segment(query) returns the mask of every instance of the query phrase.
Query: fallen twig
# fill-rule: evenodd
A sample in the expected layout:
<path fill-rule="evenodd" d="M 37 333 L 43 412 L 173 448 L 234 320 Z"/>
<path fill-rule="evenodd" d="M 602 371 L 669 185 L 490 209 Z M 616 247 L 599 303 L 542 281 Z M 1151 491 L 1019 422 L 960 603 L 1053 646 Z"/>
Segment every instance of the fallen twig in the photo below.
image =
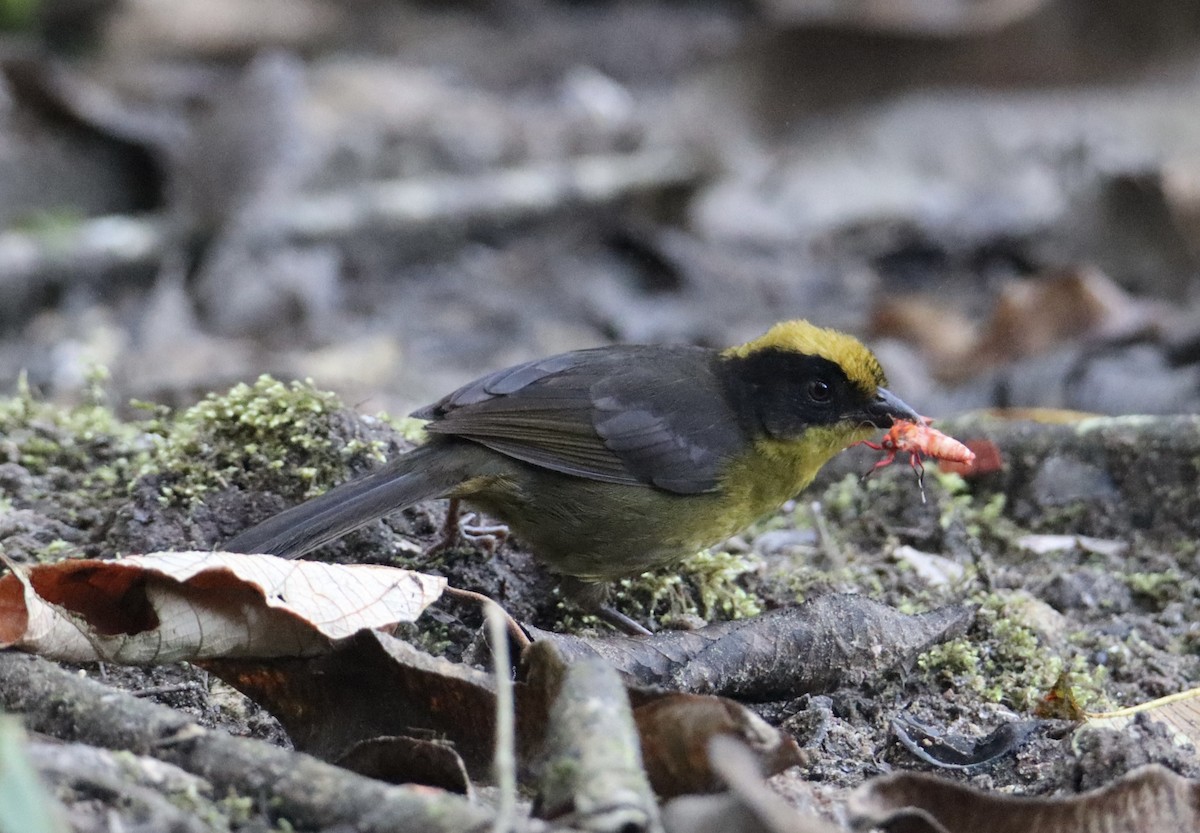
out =
<path fill-rule="evenodd" d="M 642 764 L 639 738 L 624 685 L 616 672 L 603 659 L 583 659 L 563 668 L 557 691 L 552 693 L 543 760 L 540 766 L 538 798 L 534 808 L 540 816 L 565 822 L 578 829 L 598 833 L 623 830 L 632 833 L 662 833 L 658 807 Z"/>
<path fill-rule="evenodd" d="M 492 647 L 496 697 L 496 726 L 494 760 L 493 766 L 498 794 L 495 819 L 493 827 L 494 833 L 507 833 L 512 827 L 516 815 L 517 795 L 517 768 L 514 694 L 507 628 L 510 618 L 497 603 L 489 602 L 485 607 L 489 639 Z"/>

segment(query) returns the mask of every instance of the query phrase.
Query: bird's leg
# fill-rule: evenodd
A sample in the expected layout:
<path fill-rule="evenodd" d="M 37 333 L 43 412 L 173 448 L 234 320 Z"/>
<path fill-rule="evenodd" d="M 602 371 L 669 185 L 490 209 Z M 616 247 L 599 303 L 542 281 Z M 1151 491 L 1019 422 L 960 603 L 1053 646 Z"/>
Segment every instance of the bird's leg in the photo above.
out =
<path fill-rule="evenodd" d="M 427 550 L 427 554 L 435 554 L 457 548 L 466 542 L 483 549 L 489 554 L 494 554 L 505 541 L 509 533 L 508 527 L 502 524 L 481 524 L 477 513 L 472 512 L 465 515 L 461 514 L 461 503 L 459 498 L 450 498 L 441 537 L 434 545 Z"/>
<path fill-rule="evenodd" d="M 585 581 L 569 576 L 561 576 L 560 585 L 564 595 L 584 612 L 595 616 L 618 631 L 631 636 L 650 636 L 652 632 L 636 621 L 612 607 L 608 604 L 609 588 L 607 584 Z"/>
<path fill-rule="evenodd" d="M 599 619 L 625 634 L 632 636 L 653 636 L 651 631 L 630 617 L 607 604 L 602 604 L 593 612 Z"/>

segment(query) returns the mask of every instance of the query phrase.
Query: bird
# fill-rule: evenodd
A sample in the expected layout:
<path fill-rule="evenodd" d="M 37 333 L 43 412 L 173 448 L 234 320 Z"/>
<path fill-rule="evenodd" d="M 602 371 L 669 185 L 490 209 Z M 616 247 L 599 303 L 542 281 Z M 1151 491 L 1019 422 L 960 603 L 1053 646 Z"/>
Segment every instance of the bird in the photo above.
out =
<path fill-rule="evenodd" d="M 643 626 L 604 604 L 607 583 L 678 562 L 734 535 L 796 496 L 835 454 L 899 420 L 920 421 L 919 414 L 888 390 L 885 374 L 875 355 L 854 336 L 799 320 L 780 321 L 759 337 L 724 350 L 684 344 L 612 345 L 561 353 L 492 372 L 461 387 L 411 415 L 426 420 L 427 441 L 370 472 L 263 521 L 224 544 L 227 551 L 298 557 L 390 513 L 424 500 L 447 497 L 502 521 L 532 553 L 560 577 L 577 601 L 623 631 L 645 633 Z"/>

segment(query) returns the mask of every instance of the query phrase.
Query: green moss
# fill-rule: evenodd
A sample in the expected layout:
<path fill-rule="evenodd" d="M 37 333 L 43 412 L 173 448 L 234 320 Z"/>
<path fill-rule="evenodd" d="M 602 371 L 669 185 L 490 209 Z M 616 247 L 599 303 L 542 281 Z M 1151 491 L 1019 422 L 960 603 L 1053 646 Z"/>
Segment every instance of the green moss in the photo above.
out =
<path fill-rule="evenodd" d="M 981 501 L 971 492 L 967 483 L 961 476 L 932 469 L 933 477 L 941 487 L 945 496 L 940 503 L 939 524 L 943 530 L 949 530 L 958 524 L 971 538 L 980 538 L 993 533 L 1004 524 L 1005 494 L 997 493 Z"/>
<path fill-rule="evenodd" d="M 833 514 L 842 516 L 855 512 L 859 508 L 864 491 L 876 490 L 880 488 L 878 479 L 869 479 L 864 482 L 860 476 L 848 474 L 827 489 L 822 496 L 822 504 Z"/>
<path fill-rule="evenodd" d="M 37 553 L 39 561 L 53 562 L 81 555 L 78 547 L 73 543 L 60 539 L 56 539 L 45 546 Z"/>
<path fill-rule="evenodd" d="M 1037 696 L 1051 685 L 1061 671 L 1061 661 L 1042 650 L 1035 631 L 1021 619 L 1021 610 L 999 595 L 984 593 L 972 599 L 981 606 L 970 636 L 940 645 L 923 655 L 918 662 L 919 667 L 934 674 L 941 683 L 972 691 L 988 701 L 1001 702 L 1017 710 L 1027 710 Z"/>
<path fill-rule="evenodd" d="M 426 421 L 412 417 L 393 417 L 385 413 L 379 413 L 377 418 L 387 423 L 406 441 L 416 444 L 424 443 L 428 437 L 425 429 Z"/>
<path fill-rule="evenodd" d="M 55 469 L 79 474 L 81 489 L 97 493 L 102 498 L 123 487 L 146 458 L 151 442 L 141 427 L 123 422 L 105 405 L 102 384 L 107 372 L 97 369 L 92 372 L 87 399 L 76 406 L 65 408 L 43 401 L 34 395 L 24 375 L 20 378 L 16 395 L 0 400 L 0 462 L 16 463 L 35 476 L 44 475 Z"/>
<path fill-rule="evenodd" d="M 364 439 L 343 439 L 344 432 L 338 430 L 344 408 L 336 395 L 315 389 L 310 382 L 286 384 L 264 375 L 252 385 L 239 384 L 225 394 L 209 396 L 162 426 L 162 440 L 142 470 L 143 475 L 165 474 L 160 490 L 163 504 L 191 505 L 212 490 L 237 485 L 249 489 L 271 488 L 297 500 L 317 495 L 344 478 L 348 463 L 356 457 L 383 461 L 383 445 Z"/>
<path fill-rule="evenodd" d="M 944 472 L 931 465 L 926 467 L 925 500 L 921 500 L 908 469 L 886 471 L 865 480 L 850 474 L 828 487 L 820 497 L 830 524 L 844 528 L 846 539 L 865 547 L 872 545 L 883 547 L 899 528 L 906 530 L 905 541 L 921 549 L 954 553 L 979 550 L 981 545 L 991 543 L 1005 544 L 1017 537 L 1016 527 L 1005 514 L 1006 500 L 1002 493 L 980 494 L 960 476 Z M 913 532 L 924 536 L 913 538 Z"/>
<path fill-rule="evenodd" d="M 1161 572 L 1138 572 L 1122 573 L 1119 577 L 1135 595 L 1161 609 L 1169 603 L 1183 598 L 1190 579 L 1175 570 L 1169 570 Z"/>
<path fill-rule="evenodd" d="M 394 636 L 433 656 L 446 656 L 457 645 L 450 625 L 430 616 L 424 616 L 414 623 L 404 623 L 397 627 Z"/>
<path fill-rule="evenodd" d="M 240 795 L 231 790 L 227 796 L 213 803 L 223 818 L 219 821 L 233 829 L 239 829 L 257 820 L 259 816 L 258 802 L 249 797 Z"/>
<path fill-rule="evenodd" d="M 752 555 L 740 555 L 718 550 L 709 550 L 698 554 L 685 562 L 681 567 L 682 576 L 696 589 L 699 596 L 701 615 L 707 619 L 719 614 L 723 618 L 737 619 L 755 616 L 761 613 L 761 602 L 740 583 L 741 577 L 757 571 L 762 563 Z"/>
<path fill-rule="evenodd" d="M 1018 711 L 1030 711 L 1065 669 L 1071 674 L 1077 698 L 1084 704 L 1101 696 L 1102 683 L 1106 673 L 1103 668 L 1088 668 L 1081 653 L 1068 660 L 1047 650 L 1039 639 L 1035 629 L 1025 616 L 1024 606 L 1015 599 L 993 593 L 980 593 L 971 600 L 980 606 L 976 621 L 969 635 L 936 646 L 918 658 L 918 666 L 942 685 L 973 692 L 985 700 L 1004 704 Z"/>
<path fill-rule="evenodd" d="M 759 569 L 762 563 L 754 556 L 735 554 L 719 550 L 699 552 L 679 564 L 648 572 L 616 583 L 614 594 L 618 608 L 637 618 L 667 620 L 690 616 L 705 618 L 737 619 L 757 615 L 761 612 L 761 601 L 743 585 L 742 577 Z"/>
<path fill-rule="evenodd" d="M 1092 522 L 1098 510 L 1096 504 L 1085 501 L 1077 501 L 1054 506 L 1040 507 L 1038 517 L 1030 523 L 1032 530 L 1056 534 L 1067 532 L 1079 532 L 1085 534 L 1097 533 L 1096 525 Z"/>
<path fill-rule="evenodd" d="M 958 684 L 967 679 L 973 683 L 977 680 L 982 681 L 982 659 L 973 640 L 964 637 L 942 643 L 932 648 L 918 658 L 918 667 L 925 671 L 930 672 L 942 682 Z M 982 682 L 970 686 L 982 685 Z"/>
<path fill-rule="evenodd" d="M 1176 560 L 1181 562 L 1187 559 L 1195 558 L 1200 552 L 1200 541 L 1193 538 L 1180 538 L 1170 543 L 1172 554 Z"/>

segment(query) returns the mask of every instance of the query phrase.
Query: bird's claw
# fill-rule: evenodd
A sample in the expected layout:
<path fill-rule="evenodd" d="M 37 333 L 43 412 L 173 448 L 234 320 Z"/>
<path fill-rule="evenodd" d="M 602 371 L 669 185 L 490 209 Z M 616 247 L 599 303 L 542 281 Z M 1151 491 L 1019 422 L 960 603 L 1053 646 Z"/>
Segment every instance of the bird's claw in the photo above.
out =
<path fill-rule="evenodd" d="M 440 540 L 426 551 L 429 556 L 460 548 L 465 544 L 481 549 L 493 556 L 507 539 L 509 532 L 508 527 L 502 524 L 485 524 L 477 513 L 471 512 L 464 515 L 460 510 L 460 501 L 451 498 Z"/>
<path fill-rule="evenodd" d="M 461 540 L 468 542 L 486 551 L 490 554 L 494 554 L 505 542 L 509 534 L 509 528 L 503 524 L 487 524 L 482 522 L 482 518 L 474 511 L 461 516 L 457 523 L 458 535 Z"/>

